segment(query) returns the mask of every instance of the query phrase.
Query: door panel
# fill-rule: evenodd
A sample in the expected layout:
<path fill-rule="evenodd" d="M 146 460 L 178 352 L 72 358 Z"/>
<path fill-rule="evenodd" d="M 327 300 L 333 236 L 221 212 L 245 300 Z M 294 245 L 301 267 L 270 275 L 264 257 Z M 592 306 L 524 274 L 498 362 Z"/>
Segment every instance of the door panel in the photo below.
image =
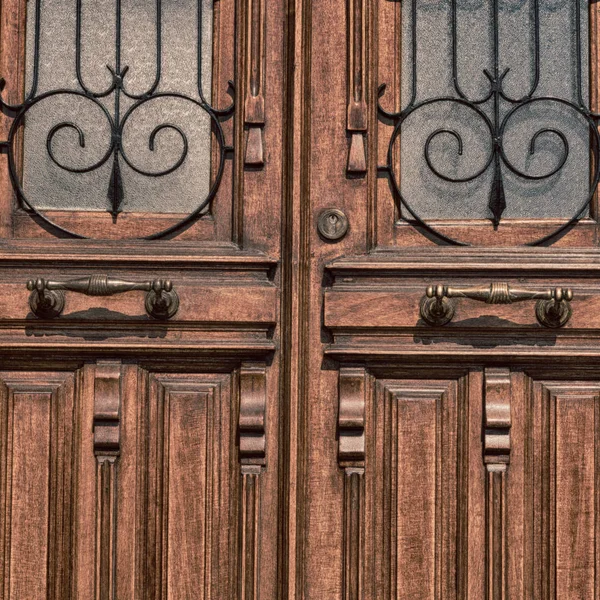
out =
<path fill-rule="evenodd" d="M 74 469 L 77 446 L 76 442 L 78 397 L 80 393 L 80 374 L 55 372 L 4 372 L 0 373 L 0 427 L 2 443 L 0 457 L 0 545 L 2 572 L 2 597 L 9 599 L 29 597 L 38 599 L 57 598 L 69 593 L 69 564 L 73 541 L 69 533 L 73 525 L 76 473 Z"/>
<path fill-rule="evenodd" d="M 260 511 L 272 485 L 263 475 L 266 453 L 265 411 L 267 386 L 265 364 L 248 362 L 229 372 L 166 372 L 116 360 L 99 360 L 70 372 L 3 372 L 0 411 L 3 436 L 1 481 L 2 515 L 2 598 L 103 598 L 114 597 L 178 599 L 195 595 L 203 598 L 252 597 L 258 593 L 261 573 L 272 566 L 258 559 L 271 552 L 268 538 L 259 538 Z"/>
<path fill-rule="evenodd" d="M 117 569 L 119 583 L 126 582 L 134 587 L 128 590 L 131 597 L 185 598 L 195 594 L 207 599 L 231 595 L 236 587 L 237 505 L 239 470 L 235 454 L 235 443 L 237 406 L 232 388 L 235 383 L 230 374 L 161 374 L 138 370 L 131 378 L 131 391 L 138 391 L 126 399 L 125 412 L 131 420 L 123 424 L 128 436 L 123 440 L 121 476 L 122 498 L 120 502 L 123 520 L 120 524 L 121 556 L 124 560 Z"/>
<path fill-rule="evenodd" d="M 509 562 L 508 576 L 512 593 L 524 597 L 593 598 L 598 588 L 596 570 L 599 558 L 595 543 L 598 533 L 598 502 L 600 498 L 598 487 L 598 418 L 600 407 L 598 380 L 566 381 L 547 380 L 534 372 L 513 374 L 513 397 L 514 401 L 511 460 L 508 475 L 507 502 L 507 527 L 510 553 L 514 556 Z"/>
<path fill-rule="evenodd" d="M 349 598 L 457 598 L 476 597 L 484 592 L 485 552 L 485 477 L 482 456 L 482 370 L 477 368 L 453 372 L 416 368 L 402 371 L 341 367 L 339 375 L 339 466 L 343 469 L 344 493 L 344 554 L 343 591 Z"/>
<path fill-rule="evenodd" d="M 369 578 L 372 596 L 423 599 L 439 596 L 455 598 L 464 596 L 464 579 L 456 575 L 464 572 L 465 566 L 458 558 L 467 556 L 468 541 L 466 524 L 467 506 L 471 521 L 476 523 L 478 507 L 469 501 L 469 434 L 480 417 L 477 400 L 468 394 L 469 387 L 477 389 L 477 374 L 473 374 L 475 382 L 464 376 L 451 381 L 437 380 L 376 380 L 372 432 L 367 425 L 366 437 L 372 437 L 373 458 L 366 456 L 366 476 L 374 517 L 372 574 Z M 460 463 L 458 456 L 463 457 L 465 464 Z"/>
<path fill-rule="evenodd" d="M 344 432 L 345 370 L 362 370 L 365 383 L 364 456 L 360 464 L 365 478 L 364 524 L 366 558 L 373 543 L 374 567 L 364 558 L 364 587 L 357 588 L 358 597 L 410 597 L 420 594 L 429 598 L 593 598 L 597 591 L 598 479 L 598 420 L 597 321 L 586 308 L 595 304 L 595 252 L 565 253 L 556 251 L 512 252 L 495 265 L 492 257 L 497 251 L 413 251 L 405 255 L 344 258 L 331 263 L 324 298 L 324 323 L 331 336 L 324 353 L 340 363 L 338 429 Z M 567 285 L 574 290 L 572 319 L 563 328 L 549 329 L 537 321 L 535 302 L 489 305 L 467 297 L 453 298 L 455 313 L 449 324 L 433 326 L 422 320 L 421 304 L 427 286 L 439 281 L 440 272 L 450 285 L 489 289 L 489 281 L 509 281 L 511 286 Z M 406 514 L 420 541 L 406 545 L 401 521 Z M 416 591 L 410 584 L 426 563 L 430 565 Z M 412 481 L 406 503 L 402 500 L 403 476 Z M 379 564 L 382 578 L 374 585 L 371 573 Z M 369 463 L 369 452 L 375 445 L 378 459 Z M 404 451 L 406 440 L 418 440 Z M 399 575 L 415 553 L 403 576 Z M 435 546 L 424 546 L 423 538 Z M 386 543 L 398 553 L 387 550 Z"/>
<path fill-rule="evenodd" d="M 342 593 L 351 598 L 594 598 L 598 588 L 596 572 L 599 557 L 596 541 L 599 524 L 597 507 L 600 500 L 598 450 L 600 401 L 597 369 L 590 362 L 586 378 L 577 380 L 557 362 L 542 369 L 474 366 L 454 372 L 447 366 L 379 366 L 372 363 L 370 368 L 340 367 L 339 376 L 338 458 L 342 483 Z"/>

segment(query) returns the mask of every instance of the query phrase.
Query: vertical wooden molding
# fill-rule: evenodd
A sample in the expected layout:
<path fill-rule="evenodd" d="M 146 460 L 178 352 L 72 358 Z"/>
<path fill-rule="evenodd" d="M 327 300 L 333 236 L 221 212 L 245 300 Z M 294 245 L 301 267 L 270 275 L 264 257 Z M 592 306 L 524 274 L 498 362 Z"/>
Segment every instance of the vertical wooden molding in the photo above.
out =
<path fill-rule="evenodd" d="M 492 368 L 485 370 L 484 423 L 484 461 L 486 468 L 486 600 L 508 600 L 507 593 L 506 521 L 506 477 L 510 459 L 511 393 L 510 369 Z"/>
<path fill-rule="evenodd" d="M 23 102 L 25 93 L 25 31 L 27 7 L 27 0 L 1 0 L 0 5 L 0 92 L 7 103 L 17 105 Z M 0 238 L 10 238 L 13 234 L 13 212 L 17 202 L 10 177 L 8 165 L 7 148 L 6 144 L 13 119 L 0 112 Z M 15 155 L 19 172 L 22 168 L 22 135 L 17 135 Z"/>
<path fill-rule="evenodd" d="M 240 371 L 239 452 L 241 467 L 241 506 L 239 578 L 240 584 L 240 600 L 259 600 L 259 532 L 261 489 L 261 474 L 266 461 L 266 431 L 265 427 L 266 413 L 266 366 L 262 364 L 243 364 Z"/>
<path fill-rule="evenodd" d="M 589 4 L 589 38 L 590 42 L 589 55 L 590 81 L 590 110 L 595 113 L 600 112 L 600 3 L 592 0 Z M 599 196 L 597 188 L 590 206 L 591 215 L 597 222 L 600 217 Z M 591 155 L 592 164 L 597 159 L 592 151 Z M 591 164 L 592 173 L 595 166 Z"/>
<path fill-rule="evenodd" d="M 367 169 L 366 156 L 365 135 L 367 131 L 367 105 L 365 99 L 367 30 L 366 23 L 366 0 L 347 0 L 348 44 L 348 79 L 347 102 L 347 129 L 351 136 L 347 167 L 347 173 L 352 174 L 365 174 Z"/>
<path fill-rule="evenodd" d="M 120 450 L 121 365 L 120 361 L 98 361 L 96 365 L 94 387 L 94 418 L 93 422 L 94 438 L 94 452 L 97 460 L 96 471 L 96 561 L 95 600 L 114 600 L 116 596 L 115 581 L 116 559 L 116 509 L 117 467 Z"/>
<path fill-rule="evenodd" d="M 343 600 L 359 600 L 363 598 L 363 580 L 362 569 L 364 561 L 364 513 L 365 491 L 364 473 L 365 469 L 365 419 L 367 386 L 365 369 L 360 368 L 342 368 L 339 375 L 338 454 L 339 466 L 344 469 L 344 498 L 343 521 L 344 540 L 343 555 L 343 575 L 344 579 Z"/>
<path fill-rule="evenodd" d="M 245 125 L 248 130 L 245 155 L 245 164 L 249 166 L 260 167 L 264 165 L 263 129 L 265 124 L 265 103 L 264 96 L 265 74 L 265 33 L 266 21 L 265 0 L 246 0 L 246 42 L 245 65 Z"/>

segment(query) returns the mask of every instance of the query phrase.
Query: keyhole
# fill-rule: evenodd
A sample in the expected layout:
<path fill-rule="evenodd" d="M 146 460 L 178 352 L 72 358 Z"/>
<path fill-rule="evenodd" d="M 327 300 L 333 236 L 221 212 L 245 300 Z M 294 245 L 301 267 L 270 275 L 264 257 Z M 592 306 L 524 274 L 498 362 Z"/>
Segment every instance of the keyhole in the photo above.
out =
<path fill-rule="evenodd" d="M 321 236 L 329 240 L 339 240 L 345 235 L 348 229 L 348 221 L 343 212 L 338 209 L 325 209 L 320 215 L 318 221 L 318 229 Z"/>
<path fill-rule="evenodd" d="M 329 229 L 331 233 L 335 233 L 337 231 L 339 223 L 339 217 L 335 214 L 330 214 L 328 218 L 328 223 Z"/>

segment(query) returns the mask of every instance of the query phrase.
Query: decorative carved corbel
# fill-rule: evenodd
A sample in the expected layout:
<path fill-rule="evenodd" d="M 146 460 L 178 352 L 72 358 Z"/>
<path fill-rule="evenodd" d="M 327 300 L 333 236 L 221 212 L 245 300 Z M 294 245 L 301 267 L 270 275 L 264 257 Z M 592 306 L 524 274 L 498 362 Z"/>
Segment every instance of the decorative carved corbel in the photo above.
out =
<path fill-rule="evenodd" d="M 364 174 L 367 169 L 366 158 L 365 135 L 367 131 L 367 106 L 365 98 L 366 48 L 367 25 L 366 12 L 366 0 L 347 0 L 348 40 L 348 79 L 347 102 L 347 129 L 351 136 L 347 167 L 347 173 L 352 174 Z"/>
<path fill-rule="evenodd" d="M 260 466 L 265 464 L 266 450 L 265 416 L 266 410 L 266 369 L 264 364 L 258 365 L 243 365 L 240 371 L 240 399 L 239 432 L 240 460 L 243 465 L 255 465 Z"/>
<path fill-rule="evenodd" d="M 486 468 L 486 554 L 487 600 L 506 600 L 506 476 L 510 458 L 511 442 L 510 438 L 511 418 L 511 386 L 509 369 L 499 368 L 490 368 L 485 370 L 484 439 L 484 461 Z"/>
<path fill-rule="evenodd" d="M 365 460 L 365 421 L 367 382 L 367 374 L 363 368 L 341 368 L 339 376 L 338 450 L 339 466 L 344 469 L 344 505 L 343 516 L 344 538 L 344 591 L 343 596 L 344 600 L 352 600 L 362 598 L 362 570 L 364 550 L 364 508 L 365 486 L 364 482 Z"/>
<path fill-rule="evenodd" d="M 260 167 L 264 165 L 263 129 L 265 124 L 265 101 L 264 96 L 265 74 L 264 64 L 265 56 L 265 28 L 266 24 L 264 0 L 246 0 L 246 42 L 245 65 L 245 125 L 248 130 L 245 157 L 245 164 L 249 166 Z"/>
<path fill-rule="evenodd" d="M 266 462 L 266 431 L 265 427 L 266 415 L 266 366 L 262 364 L 244 364 L 240 370 L 239 384 L 240 388 L 239 435 L 239 454 L 241 466 L 241 534 L 240 579 L 242 588 L 240 597 L 246 600 L 258 599 L 259 550 L 258 545 L 259 534 L 258 529 L 261 493 L 260 487 L 262 470 Z"/>
<path fill-rule="evenodd" d="M 116 540 L 116 512 L 117 466 L 120 449 L 121 368 L 120 361 L 98 361 L 95 368 L 93 434 L 94 453 L 97 461 L 96 472 L 96 571 L 95 600 L 113 600 L 115 596 Z"/>
<path fill-rule="evenodd" d="M 365 414 L 366 374 L 363 368 L 341 368 L 339 378 L 339 442 L 338 455 L 340 466 L 364 466 L 365 454 Z"/>

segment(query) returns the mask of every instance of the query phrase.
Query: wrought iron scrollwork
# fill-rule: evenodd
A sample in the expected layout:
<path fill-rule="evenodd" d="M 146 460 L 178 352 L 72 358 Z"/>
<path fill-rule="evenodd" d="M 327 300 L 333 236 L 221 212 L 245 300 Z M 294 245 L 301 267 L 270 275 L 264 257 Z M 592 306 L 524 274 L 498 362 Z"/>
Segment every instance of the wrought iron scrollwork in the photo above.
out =
<path fill-rule="evenodd" d="M 181 101 L 195 106 L 208 116 L 217 147 L 215 164 L 208 193 L 199 200 L 196 208 L 179 222 L 162 231 L 148 235 L 144 239 L 160 238 L 179 231 L 206 211 L 215 196 L 223 175 L 226 159 L 234 148 L 226 142 L 222 121 L 231 116 L 234 110 L 234 84 L 229 82 L 232 101 L 228 107 L 216 108 L 206 99 L 203 87 L 202 27 L 203 19 L 203 1 L 197 1 L 197 92 L 195 96 L 161 89 L 163 43 L 162 0 L 155 0 L 156 28 L 154 34 L 156 41 L 156 70 L 154 80 L 143 93 L 133 93 L 128 87 L 129 67 L 122 61 L 122 0 L 115 1 L 115 63 L 106 67 L 110 74 L 110 83 L 104 90 L 93 90 L 86 82 L 82 67 L 82 0 L 76 1 L 75 72 L 78 86 L 72 89 L 62 88 L 39 93 L 40 47 L 43 6 L 42 0 L 35 0 L 35 26 L 30 90 L 21 104 L 8 104 L 1 95 L 6 82 L 0 78 L 0 111 L 12 118 L 8 139 L 1 143 L 7 152 L 11 182 L 20 201 L 40 219 L 55 230 L 72 237 L 80 238 L 85 237 L 74 231 L 70 231 L 52 221 L 25 192 L 17 165 L 19 131 L 26 126 L 25 119 L 29 112 L 49 99 L 60 97 L 88 103 L 90 111 L 99 111 L 108 125 L 109 137 L 106 141 L 106 149 L 100 159 L 88 165 L 77 167 L 66 163 L 55 152 L 56 135 L 66 130 L 73 132 L 81 149 L 86 147 L 86 127 L 66 119 L 50 128 L 46 140 L 47 153 L 54 164 L 64 171 L 74 174 L 90 173 L 112 162 L 107 189 L 107 210 L 116 218 L 122 210 L 125 194 L 122 175 L 123 164 L 142 176 L 153 178 L 164 177 L 179 169 L 186 160 L 190 144 L 186 134 L 182 128 L 170 122 L 166 114 L 151 132 L 148 141 L 148 149 L 155 153 L 157 139 L 166 129 L 175 132 L 181 141 L 180 156 L 169 165 L 153 170 L 138 164 L 125 147 L 124 135 L 134 116 L 142 107 L 162 99 Z M 128 98 L 126 107 L 123 101 Z"/>
<path fill-rule="evenodd" d="M 417 38 L 418 0 L 410 0 L 410 33 L 408 44 L 413 71 L 409 75 L 410 93 L 404 108 L 396 112 L 384 109 L 381 101 L 386 92 L 386 84 L 380 85 L 378 111 L 380 121 L 393 126 L 385 164 L 379 166 L 379 170 L 388 177 L 393 194 L 403 212 L 421 228 L 443 242 L 455 245 L 470 245 L 438 230 L 411 205 L 411 200 L 403 194 L 394 156 L 395 145 L 400 141 L 405 124 L 410 116 L 430 108 L 457 107 L 470 114 L 470 119 L 489 135 L 489 152 L 471 172 L 459 177 L 446 172 L 432 159 L 431 149 L 434 142 L 452 144 L 458 155 L 462 157 L 464 140 L 459 131 L 442 123 L 428 136 L 423 149 L 424 162 L 435 177 L 451 184 L 474 182 L 486 174 L 492 173 L 488 204 L 494 229 L 498 228 L 510 201 L 505 190 L 505 178 L 508 171 L 524 182 L 547 181 L 562 171 L 569 157 L 570 148 L 567 136 L 559 128 L 540 126 L 529 141 L 529 155 L 535 155 L 540 136 L 552 136 L 560 148 L 553 167 L 542 173 L 527 172 L 515 164 L 508 155 L 504 142 L 507 129 L 533 107 L 547 109 L 557 108 L 564 113 L 569 112 L 588 130 L 590 142 L 590 176 L 589 193 L 583 198 L 575 214 L 541 239 L 526 242 L 526 246 L 549 243 L 582 218 L 588 209 L 596 191 L 600 177 L 599 161 L 600 137 L 598 130 L 600 115 L 591 110 L 584 98 L 583 74 L 584 70 L 581 15 L 584 6 L 580 0 L 573 0 L 575 19 L 574 28 L 574 82 L 575 90 L 571 99 L 550 95 L 540 88 L 540 31 L 542 26 L 540 15 L 540 0 L 530 0 L 531 6 L 532 71 L 530 88 L 519 97 L 513 97 L 506 89 L 505 80 L 511 68 L 501 65 L 500 32 L 500 0 L 489 0 L 491 15 L 491 67 L 483 71 L 488 84 L 486 92 L 477 98 L 470 97 L 459 83 L 458 0 L 448 0 L 451 17 L 449 21 L 451 44 L 451 94 L 436 97 L 420 98 L 417 89 L 419 63 Z"/>

